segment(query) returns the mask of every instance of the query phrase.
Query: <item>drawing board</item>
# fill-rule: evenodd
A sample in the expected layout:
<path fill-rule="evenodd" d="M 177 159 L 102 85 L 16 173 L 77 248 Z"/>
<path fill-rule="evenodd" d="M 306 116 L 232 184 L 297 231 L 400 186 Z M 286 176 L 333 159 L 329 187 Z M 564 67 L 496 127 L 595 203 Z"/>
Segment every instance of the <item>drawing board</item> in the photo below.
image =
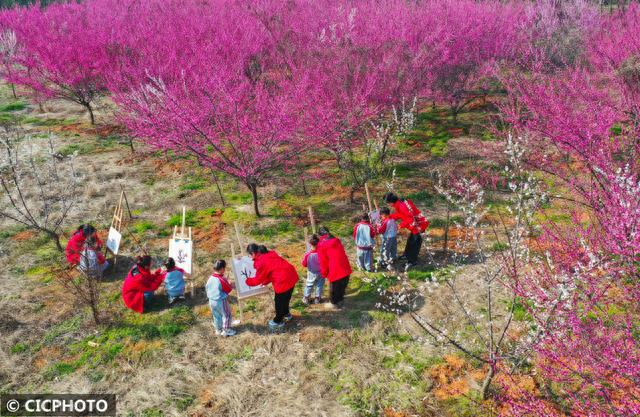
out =
<path fill-rule="evenodd" d="M 106 243 L 106 247 L 115 255 L 119 254 L 118 253 L 120 244 L 122 236 L 120 232 L 113 227 L 110 227 Z"/>
<path fill-rule="evenodd" d="M 175 237 L 169 240 L 169 257 L 173 258 L 177 266 L 183 269 L 188 274 L 192 273 L 193 242 L 191 239 Z"/>
<path fill-rule="evenodd" d="M 256 272 L 253 264 L 253 260 L 248 256 L 244 256 L 240 258 L 232 257 L 234 278 L 236 283 L 236 294 L 239 300 L 240 299 L 258 295 L 269 293 L 269 288 L 264 286 L 253 287 L 246 285 L 246 279 L 255 276 Z"/>

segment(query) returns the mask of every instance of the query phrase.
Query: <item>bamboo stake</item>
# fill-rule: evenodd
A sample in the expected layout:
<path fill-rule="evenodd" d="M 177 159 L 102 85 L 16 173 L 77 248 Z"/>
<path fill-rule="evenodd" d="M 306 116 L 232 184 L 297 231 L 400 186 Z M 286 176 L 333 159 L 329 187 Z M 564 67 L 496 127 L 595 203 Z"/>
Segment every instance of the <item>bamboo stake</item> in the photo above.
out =
<path fill-rule="evenodd" d="M 309 213 L 309 217 L 313 234 L 315 234 L 317 233 L 315 217 L 314 216 L 313 210 L 311 206 L 309 206 L 308 209 Z"/>
<path fill-rule="evenodd" d="M 367 200 L 368 204 L 369 212 L 372 212 L 373 210 L 372 202 L 369 189 L 367 183 L 364 184 Z"/>
<path fill-rule="evenodd" d="M 239 227 L 237 222 L 234 222 L 234 227 L 237 240 L 240 248 L 240 252 L 241 254 L 245 254 L 245 249 L 242 243 L 242 240 L 241 240 Z"/>

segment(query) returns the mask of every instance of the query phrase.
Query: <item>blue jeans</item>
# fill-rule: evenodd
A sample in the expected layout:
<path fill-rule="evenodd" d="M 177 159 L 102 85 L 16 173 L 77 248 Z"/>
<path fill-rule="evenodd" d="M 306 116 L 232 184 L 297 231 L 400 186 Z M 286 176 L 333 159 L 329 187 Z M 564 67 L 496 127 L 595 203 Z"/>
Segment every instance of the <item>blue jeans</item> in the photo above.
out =
<path fill-rule="evenodd" d="M 320 273 L 315 273 L 308 270 L 307 275 L 306 284 L 304 290 L 304 297 L 309 297 L 315 286 L 315 297 L 321 298 L 325 280 Z"/>
<path fill-rule="evenodd" d="M 357 248 L 357 264 L 359 268 L 369 272 L 373 272 L 373 249 L 363 249 Z"/>
<path fill-rule="evenodd" d="M 230 328 L 232 319 L 231 313 L 231 309 L 227 298 L 220 300 L 210 300 L 210 303 L 209 303 L 212 315 L 214 327 L 218 331 L 226 330 Z"/>

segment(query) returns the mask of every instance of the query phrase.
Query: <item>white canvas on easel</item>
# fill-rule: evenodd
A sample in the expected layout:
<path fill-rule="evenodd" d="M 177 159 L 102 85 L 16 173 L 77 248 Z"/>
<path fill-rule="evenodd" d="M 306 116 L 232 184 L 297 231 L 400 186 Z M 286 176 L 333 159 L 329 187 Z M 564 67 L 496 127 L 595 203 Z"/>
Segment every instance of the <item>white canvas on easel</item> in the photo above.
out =
<path fill-rule="evenodd" d="M 115 255 L 119 254 L 118 253 L 120 244 L 122 236 L 120 232 L 116 229 L 114 227 L 110 227 L 108 235 L 106 242 L 106 246 L 109 251 Z"/>
<path fill-rule="evenodd" d="M 177 266 L 183 269 L 188 274 L 192 274 L 193 243 L 190 226 L 188 229 L 188 234 L 185 234 L 186 212 L 186 208 L 183 206 L 182 221 L 180 232 L 178 234 L 177 226 L 175 226 L 173 236 L 169 241 L 169 257 L 173 258 Z"/>
<path fill-rule="evenodd" d="M 255 276 L 256 272 L 253 264 L 253 260 L 248 256 L 243 256 L 240 258 L 232 258 L 234 278 L 236 285 L 236 295 L 238 299 L 242 299 L 258 295 L 265 294 L 270 292 L 269 288 L 264 286 L 257 286 L 253 287 L 246 284 L 246 279 Z"/>

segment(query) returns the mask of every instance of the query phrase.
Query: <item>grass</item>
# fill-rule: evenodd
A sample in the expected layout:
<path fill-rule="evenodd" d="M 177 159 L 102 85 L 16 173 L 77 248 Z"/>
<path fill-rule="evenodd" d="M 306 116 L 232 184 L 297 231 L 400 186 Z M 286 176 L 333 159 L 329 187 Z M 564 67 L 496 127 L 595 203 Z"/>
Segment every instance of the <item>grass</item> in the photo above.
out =
<path fill-rule="evenodd" d="M 21 102 L 13 102 L 0 106 L 0 112 L 14 112 L 23 110 L 26 108 L 26 104 Z"/>
<path fill-rule="evenodd" d="M 131 228 L 132 231 L 136 233 L 143 233 L 148 230 L 152 230 L 156 227 L 155 226 L 152 222 L 145 220 L 138 222 L 134 225 Z"/>
<path fill-rule="evenodd" d="M 273 237 L 289 234 L 297 230 L 296 227 L 289 222 L 285 220 L 286 221 L 281 221 L 274 224 L 261 227 L 256 226 L 249 231 L 250 235 L 260 240 L 267 240 L 275 238 Z"/>
<path fill-rule="evenodd" d="M 239 361 L 244 361 L 249 360 L 253 357 L 253 352 L 251 348 L 247 346 L 245 346 L 238 352 L 225 355 L 223 359 L 223 366 L 225 370 L 232 371 L 236 369 Z"/>
<path fill-rule="evenodd" d="M 96 149 L 94 144 L 90 144 L 72 143 L 65 146 L 59 150 L 59 153 L 64 156 L 68 156 L 76 154 L 77 155 L 91 154 Z"/>
<path fill-rule="evenodd" d="M 19 342 L 17 343 L 11 347 L 10 352 L 13 354 L 18 354 L 26 352 L 29 350 L 29 344 Z"/>

